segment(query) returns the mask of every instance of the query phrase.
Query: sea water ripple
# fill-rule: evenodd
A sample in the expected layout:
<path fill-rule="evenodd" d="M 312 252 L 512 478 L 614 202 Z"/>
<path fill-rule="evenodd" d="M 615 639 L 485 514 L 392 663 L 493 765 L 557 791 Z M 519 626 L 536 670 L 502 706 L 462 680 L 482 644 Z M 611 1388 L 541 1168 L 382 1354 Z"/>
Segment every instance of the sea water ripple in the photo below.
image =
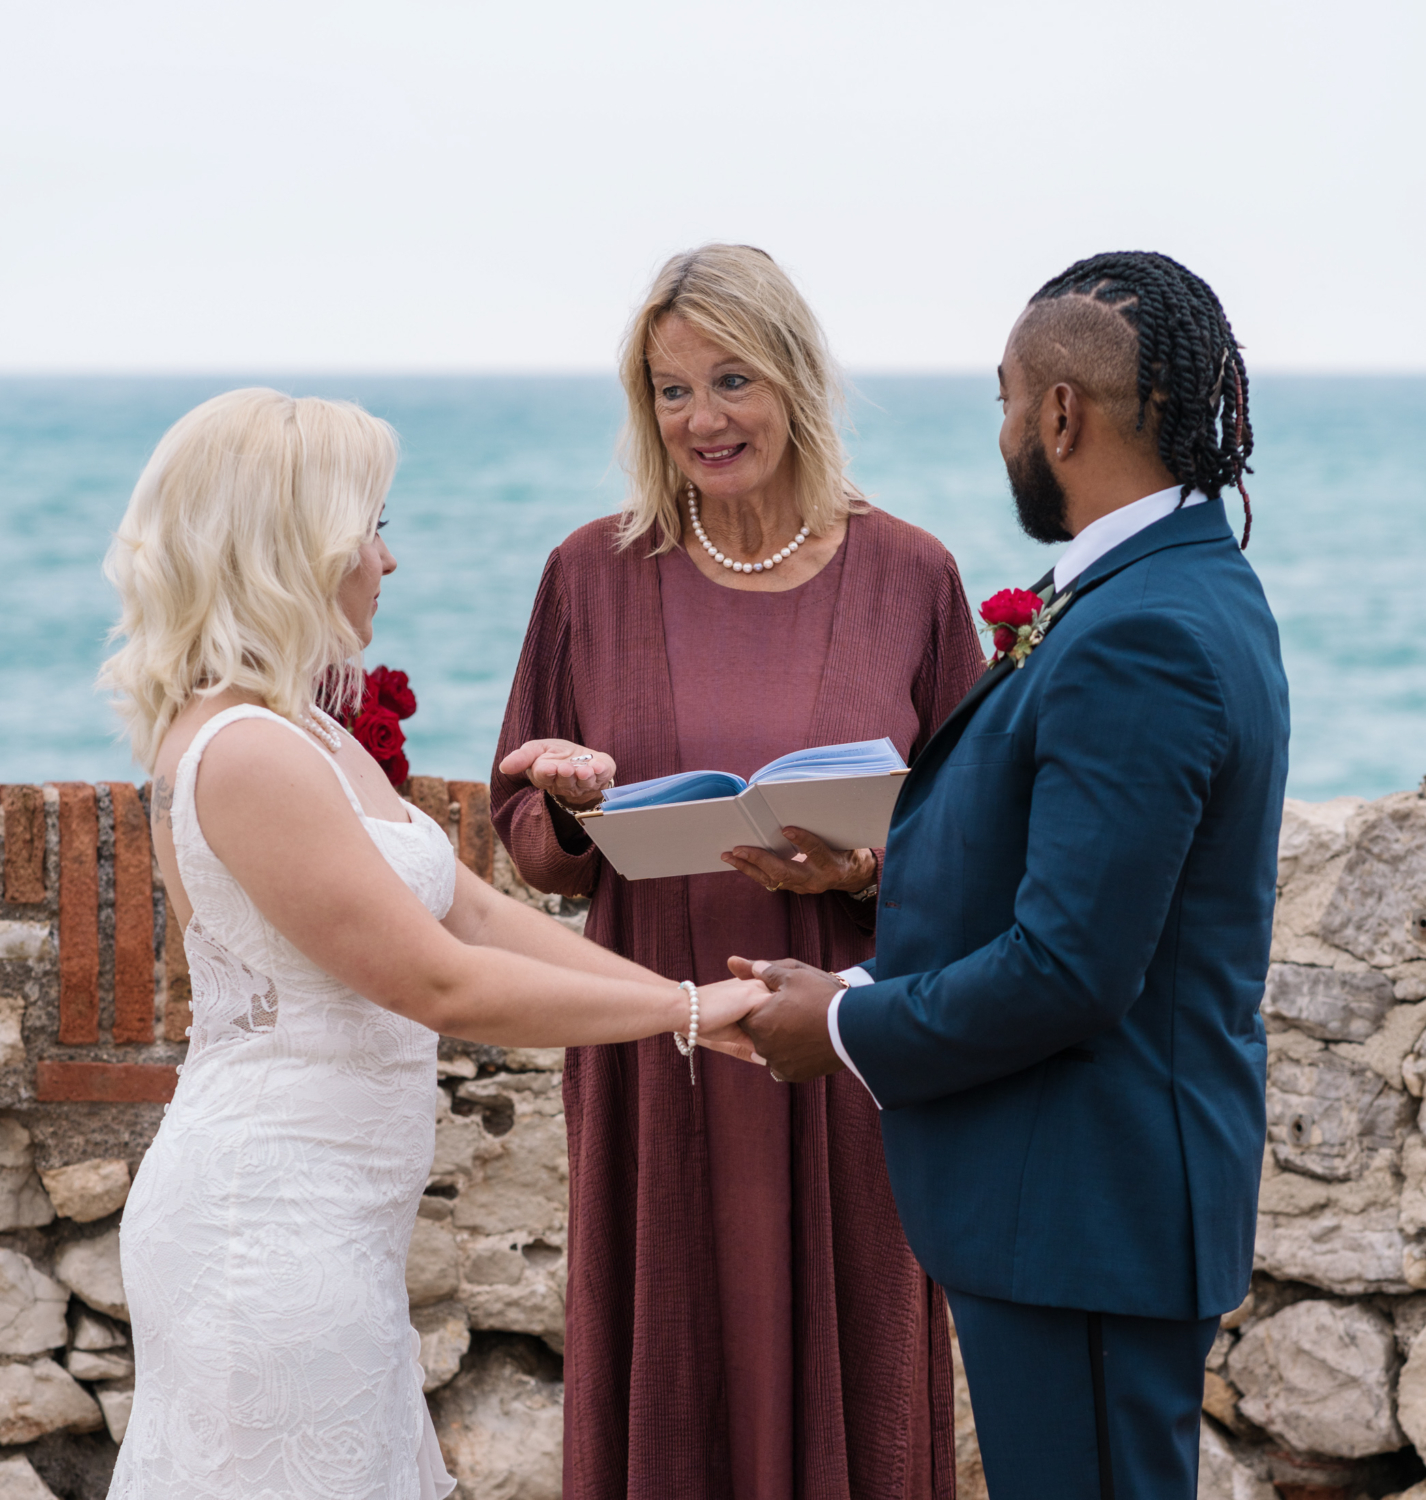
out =
<path fill-rule="evenodd" d="M 136 777 L 125 746 L 114 741 L 115 716 L 92 687 L 116 604 L 98 566 L 139 471 L 165 427 L 201 399 L 243 383 L 356 400 L 395 425 L 404 446 L 385 533 L 402 564 L 384 588 L 370 659 L 409 671 L 421 705 L 408 727 L 413 768 L 450 777 L 486 777 L 532 598 L 548 551 L 579 524 L 617 508 L 624 486 L 613 456 L 622 407 L 616 383 L 604 377 L 285 376 L 273 377 L 0 378 L 0 541 L 4 558 L 0 637 L 0 782 Z M 1417 785 L 1426 773 L 1426 639 L 1418 608 L 1426 479 L 1418 454 L 1426 419 L 1426 378 L 1264 376 L 1253 382 L 1255 523 L 1250 551 L 1279 622 L 1294 704 L 1290 794 L 1315 800 L 1346 793 L 1370 796 Z M 1036 579 L 1054 557 L 1017 531 L 996 444 L 999 419 L 992 376 L 861 376 L 850 404 L 852 476 L 877 503 L 938 535 L 957 555 L 973 605 L 999 588 Z M 1229 517 L 1241 526 L 1241 507 L 1230 492 Z"/>

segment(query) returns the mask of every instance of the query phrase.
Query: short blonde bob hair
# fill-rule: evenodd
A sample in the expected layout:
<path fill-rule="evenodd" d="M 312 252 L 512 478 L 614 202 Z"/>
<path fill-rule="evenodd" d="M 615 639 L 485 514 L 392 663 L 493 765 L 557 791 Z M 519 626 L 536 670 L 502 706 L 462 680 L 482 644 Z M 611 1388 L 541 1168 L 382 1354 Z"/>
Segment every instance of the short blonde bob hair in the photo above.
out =
<path fill-rule="evenodd" d="M 842 399 L 839 376 L 818 321 L 790 278 L 765 252 L 750 246 L 715 243 L 670 258 L 657 274 L 645 300 L 630 322 L 621 350 L 620 373 L 629 406 L 620 452 L 631 483 L 619 533 L 622 548 L 658 528 L 653 556 L 676 547 L 683 531 L 677 496 L 686 480 L 670 457 L 660 435 L 647 354 L 648 344 L 661 318 L 674 313 L 774 385 L 787 415 L 800 513 L 814 535 L 823 535 L 863 499 L 844 474 L 847 458 L 836 422 Z"/>
<path fill-rule="evenodd" d="M 362 544 L 372 538 L 395 470 L 398 444 L 391 426 L 351 403 L 289 396 L 255 387 L 219 395 L 186 414 L 165 434 L 143 472 L 106 557 L 104 571 L 119 593 L 123 614 L 109 637 L 126 642 L 101 670 L 100 683 L 116 691 L 137 761 L 150 770 L 172 719 L 195 694 L 215 694 L 231 687 L 254 693 L 272 710 L 295 722 L 310 707 L 317 679 L 334 668 L 348 687 L 356 680 L 362 644 L 339 606 L 336 595 Z"/>

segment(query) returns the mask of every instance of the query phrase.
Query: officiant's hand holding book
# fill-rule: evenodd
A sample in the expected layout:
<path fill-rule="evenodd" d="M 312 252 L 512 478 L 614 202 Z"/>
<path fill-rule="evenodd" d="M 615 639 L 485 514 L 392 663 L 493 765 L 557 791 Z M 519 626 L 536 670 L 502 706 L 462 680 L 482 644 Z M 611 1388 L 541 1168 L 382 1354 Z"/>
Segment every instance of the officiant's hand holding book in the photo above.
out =
<path fill-rule="evenodd" d="M 630 879 L 731 871 L 724 854 L 745 845 L 767 850 L 787 860 L 800 851 L 784 830 L 803 830 L 831 850 L 867 849 L 883 845 L 906 766 L 891 740 L 885 738 L 842 745 L 812 747 L 784 756 L 755 772 L 749 782 L 724 771 L 692 771 L 607 789 L 600 808 L 577 814 L 582 828 L 621 874 Z"/>
<path fill-rule="evenodd" d="M 818 895 L 831 892 L 842 892 L 866 900 L 876 893 L 879 861 L 873 848 L 865 846 L 850 850 L 835 850 L 806 830 L 786 825 L 781 832 L 800 851 L 788 860 L 764 848 L 743 845 L 725 852 L 722 857 L 729 866 L 771 891 L 784 890 L 793 895 Z"/>

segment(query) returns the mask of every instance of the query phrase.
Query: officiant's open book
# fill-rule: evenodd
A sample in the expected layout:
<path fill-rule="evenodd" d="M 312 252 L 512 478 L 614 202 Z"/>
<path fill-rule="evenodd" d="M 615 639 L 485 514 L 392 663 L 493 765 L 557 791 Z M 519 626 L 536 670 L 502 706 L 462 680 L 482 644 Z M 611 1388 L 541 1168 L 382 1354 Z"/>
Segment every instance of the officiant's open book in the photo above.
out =
<path fill-rule="evenodd" d="M 788 859 L 798 852 L 780 832 L 785 825 L 805 829 L 838 850 L 883 846 L 906 767 L 890 738 L 806 749 L 779 758 L 754 773 L 750 782 L 718 770 L 686 772 L 608 789 L 601 807 L 577 815 L 584 830 L 621 874 L 633 879 L 734 871 L 719 855 L 739 845 L 762 846 Z"/>

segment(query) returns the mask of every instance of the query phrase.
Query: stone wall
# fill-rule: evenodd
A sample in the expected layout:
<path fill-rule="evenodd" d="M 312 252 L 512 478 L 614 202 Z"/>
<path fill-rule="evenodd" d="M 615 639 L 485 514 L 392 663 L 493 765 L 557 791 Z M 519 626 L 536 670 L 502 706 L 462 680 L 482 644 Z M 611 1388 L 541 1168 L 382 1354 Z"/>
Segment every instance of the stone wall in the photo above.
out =
<path fill-rule="evenodd" d="M 100 1500 L 104 1495 L 132 1402 L 133 1366 L 116 1231 L 129 1185 L 173 1092 L 191 1018 L 189 976 L 149 843 L 146 787 L 65 783 L 42 787 L 6 786 L 0 799 L 3 881 L 0 898 L 0 1500 Z M 489 1048 L 441 1039 L 435 1158 L 413 1238 L 406 1278 L 432 1410 L 449 1463 L 465 1497 L 558 1500 L 560 1485 L 567 1169 L 560 1095 L 561 1052 Z M 493 836 L 484 785 L 414 776 L 405 794 L 448 829 L 459 857 L 483 879 L 579 928 L 583 911 L 523 886 Z"/>
<path fill-rule="evenodd" d="M 1263 1013 L 1268 1033 L 1268 1125 L 1252 1294 L 1225 1324 L 1208 1363 L 1203 1497 L 1271 1500 L 1273 1480 L 1287 1493 L 1351 1496 L 1406 1490 L 1426 1475 L 1426 1345 L 1426 1166 L 1421 1117 L 1426 1064 L 1426 801 L 1421 793 L 1400 793 L 1370 803 L 1349 797 L 1322 804 L 1287 803 L 1280 847 L 1278 909 Z"/>
<path fill-rule="evenodd" d="M 1218 1336 L 1205 1375 L 1202 1500 L 1351 1500 L 1397 1493 L 1426 1497 L 1426 1269 L 1426 1141 L 1420 1124 L 1426 1073 L 1426 799 L 1405 792 L 1373 802 L 1287 803 L 1280 855 L 1280 895 L 1264 1014 L 1269 1034 L 1268 1130 L 1253 1291 Z M 147 843 L 146 793 L 127 785 L 4 788 L 0 974 L 0 1496 L 102 1497 L 131 1402 L 132 1367 L 115 1234 L 124 1198 L 174 1084 L 188 1022 L 188 979 Z M 556 1052 L 488 1048 L 442 1039 L 436 1153 L 407 1268 L 433 1416 L 463 1494 L 544 1500 L 558 1496 L 567 1171 Z M 483 785 L 415 777 L 407 795 L 448 827 L 459 856 L 487 881 L 579 928 L 581 909 L 523 886 L 492 837 Z M 985 1495 L 964 1388 L 957 1399 L 961 1500 Z"/>

